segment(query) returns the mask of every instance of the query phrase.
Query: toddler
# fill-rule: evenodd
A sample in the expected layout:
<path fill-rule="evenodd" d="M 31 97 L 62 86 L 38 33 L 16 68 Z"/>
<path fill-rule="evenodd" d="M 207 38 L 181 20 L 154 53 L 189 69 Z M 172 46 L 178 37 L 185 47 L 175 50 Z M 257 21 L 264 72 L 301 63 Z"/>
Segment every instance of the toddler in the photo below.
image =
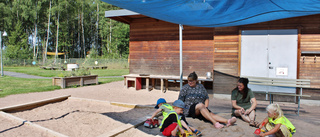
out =
<path fill-rule="evenodd" d="M 266 136 L 268 135 L 269 137 L 273 136 L 277 136 L 292 137 L 292 136 L 296 131 L 295 127 L 292 124 L 283 114 L 283 112 L 278 104 L 269 104 L 266 109 L 268 114 L 268 117 L 263 120 L 262 123 L 266 123 L 264 127 L 268 130 L 267 131 L 266 133 L 260 133 L 259 136 Z M 263 125 L 260 125 L 259 128 L 262 128 Z"/>

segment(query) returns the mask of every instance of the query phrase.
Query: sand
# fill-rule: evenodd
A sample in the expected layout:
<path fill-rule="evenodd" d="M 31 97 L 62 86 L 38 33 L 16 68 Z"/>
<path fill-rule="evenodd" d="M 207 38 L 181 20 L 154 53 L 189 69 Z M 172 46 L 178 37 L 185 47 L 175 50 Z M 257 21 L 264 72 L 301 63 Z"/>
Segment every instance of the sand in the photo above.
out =
<path fill-rule="evenodd" d="M 175 91 L 168 91 L 164 94 L 159 90 L 154 90 L 150 91 L 142 90 L 137 91 L 131 88 L 127 89 L 123 87 L 123 81 L 118 82 L 75 88 L 62 89 L 48 92 L 44 92 L 14 95 L 8 96 L 0 99 L 0 108 L 56 97 L 64 95 L 71 95 L 71 97 L 90 99 L 90 100 L 69 99 L 64 101 L 50 104 L 29 110 L 12 113 L 10 114 L 64 135 L 73 137 L 92 136 L 98 136 L 107 133 L 124 125 L 129 124 L 140 118 L 144 119 L 152 114 L 155 109 L 149 108 L 155 105 L 157 99 L 161 97 L 166 99 L 170 103 L 177 99 L 179 92 Z M 283 109 L 286 116 L 298 130 L 294 136 L 319 136 L 320 132 L 320 116 L 319 112 L 320 108 L 316 106 L 301 105 L 300 116 L 294 114 L 298 104 L 278 102 Z M 187 121 L 194 127 L 202 131 L 204 137 L 217 136 L 223 136 L 242 137 L 253 136 L 255 128 L 250 126 L 242 120 L 238 119 L 235 125 L 221 129 L 215 129 L 212 124 L 197 120 L 198 119 L 187 118 Z M 0 116 L 0 136 L 30 136 L 34 137 L 53 136 L 28 124 L 23 124 L 15 120 Z M 230 99 L 223 99 L 210 95 L 210 104 L 209 109 L 215 113 L 225 118 L 230 118 L 231 104 Z M 158 128 L 150 129 L 139 125 L 137 128 L 132 128 L 116 136 L 120 137 L 144 137 L 161 135 Z M 268 104 L 268 101 L 258 101 L 257 112 L 257 120 L 262 121 L 267 115 L 265 108 Z M 115 102 L 137 104 L 144 106 L 143 108 L 130 108 L 111 105 L 107 102 Z"/>

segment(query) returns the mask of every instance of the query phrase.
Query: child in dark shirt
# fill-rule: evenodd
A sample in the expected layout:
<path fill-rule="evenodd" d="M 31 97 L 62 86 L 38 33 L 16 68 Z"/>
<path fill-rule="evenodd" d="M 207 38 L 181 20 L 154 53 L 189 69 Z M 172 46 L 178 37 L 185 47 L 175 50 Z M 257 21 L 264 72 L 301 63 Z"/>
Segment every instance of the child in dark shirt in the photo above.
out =
<path fill-rule="evenodd" d="M 185 104 L 181 100 L 177 100 L 173 103 L 173 107 L 174 111 L 169 112 L 164 118 L 162 121 L 160 128 L 160 130 L 164 136 L 170 136 L 174 137 L 178 135 L 179 131 L 180 133 L 181 134 L 185 134 L 184 127 L 188 132 L 192 133 L 192 131 L 188 125 L 188 123 L 187 123 L 184 115 L 183 114 L 183 109 L 185 108 Z"/>

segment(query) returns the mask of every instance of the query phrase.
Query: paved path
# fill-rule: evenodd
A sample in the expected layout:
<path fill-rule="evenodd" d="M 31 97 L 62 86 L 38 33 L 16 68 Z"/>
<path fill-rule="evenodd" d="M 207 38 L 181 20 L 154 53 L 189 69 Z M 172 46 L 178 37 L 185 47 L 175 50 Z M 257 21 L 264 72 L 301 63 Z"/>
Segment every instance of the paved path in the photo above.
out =
<path fill-rule="evenodd" d="M 4 75 L 10 76 L 13 77 L 26 78 L 41 79 L 53 79 L 50 77 L 46 77 L 38 76 L 30 75 L 22 73 L 12 72 L 8 71 L 4 71 Z M 122 76 L 108 76 L 104 77 L 98 77 L 101 78 L 111 78 L 124 77 Z"/>
<path fill-rule="evenodd" d="M 4 71 L 4 75 L 10 76 L 13 77 L 26 78 L 41 79 L 51 79 L 51 77 L 45 77 L 30 75 L 22 73 L 12 72 L 8 71 Z"/>

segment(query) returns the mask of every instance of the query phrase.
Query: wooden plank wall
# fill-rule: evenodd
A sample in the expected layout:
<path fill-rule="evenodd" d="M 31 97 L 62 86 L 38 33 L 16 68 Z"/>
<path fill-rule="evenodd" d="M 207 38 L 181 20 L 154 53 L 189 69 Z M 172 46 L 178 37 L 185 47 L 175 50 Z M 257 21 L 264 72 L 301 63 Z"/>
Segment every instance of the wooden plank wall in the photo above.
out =
<path fill-rule="evenodd" d="M 298 78 L 303 79 L 311 79 L 311 88 L 320 88 L 320 59 L 315 56 L 320 56 L 319 54 L 315 55 L 305 55 L 300 53 L 307 51 L 320 52 L 320 14 L 308 16 L 292 18 L 272 21 L 268 22 L 254 24 L 234 27 L 225 27 L 215 28 L 214 45 L 214 70 L 217 71 L 235 76 L 239 76 L 240 70 L 240 49 L 239 49 L 241 37 L 240 32 L 242 30 L 255 30 L 278 29 L 296 29 L 300 30 L 299 41 L 299 51 L 298 55 L 299 59 L 297 59 L 298 64 Z M 225 93 L 230 93 L 222 88 L 229 86 L 221 83 L 215 83 L 213 84 L 220 84 L 221 86 L 215 86 L 216 90 L 224 90 Z M 217 77 L 217 79 L 222 79 L 219 81 L 225 81 L 223 77 Z"/>
<path fill-rule="evenodd" d="M 234 83 L 240 72 L 240 42 L 241 38 L 240 31 L 245 30 L 281 29 L 298 29 L 300 33 L 299 35 L 298 64 L 298 78 L 305 79 L 311 79 L 311 88 L 320 88 L 320 61 L 317 55 L 309 55 L 301 54 L 301 52 L 310 51 L 320 52 L 320 15 L 310 15 L 312 16 L 299 17 L 272 21 L 268 22 L 232 27 L 203 28 L 184 26 L 183 35 L 183 44 L 184 76 L 188 75 L 191 71 L 196 71 L 199 76 L 205 76 L 206 72 L 215 70 L 220 73 L 215 77 L 214 85 L 214 89 L 228 93 L 230 93 L 224 88 L 229 86 L 234 87 Z M 179 75 L 179 25 L 145 17 L 147 18 L 133 19 L 130 25 L 130 48 L 129 52 L 130 66 L 130 73 L 140 74 L 171 75 Z M 227 81 L 232 85 L 222 85 Z M 231 81 L 227 75 L 234 76 Z M 220 74 L 227 74 L 226 77 Z"/>
<path fill-rule="evenodd" d="M 310 79 L 311 81 L 311 87 L 314 88 L 320 88 L 320 59 L 316 56 L 320 56 L 320 15 L 318 14 L 319 15 L 315 15 L 304 17 L 299 18 L 301 23 L 301 40 L 300 38 L 301 49 L 300 49 L 302 53 L 305 52 L 318 52 L 318 54 L 311 55 L 309 54 L 301 54 L 300 58 L 299 69 L 300 67 L 299 74 L 299 78 L 304 79 Z"/>
<path fill-rule="evenodd" d="M 230 94 L 232 90 L 236 87 L 236 85 L 238 78 L 238 74 L 239 58 L 238 60 L 239 52 L 238 54 L 239 48 L 239 37 L 238 33 L 239 29 L 238 27 L 221 27 L 219 28 L 215 28 L 214 45 L 214 75 L 213 92 L 215 93 Z"/>
<path fill-rule="evenodd" d="M 299 78 L 304 79 L 310 79 L 311 81 L 311 87 L 314 88 L 320 88 L 320 54 L 306 54 L 302 54 L 300 59 L 300 63 Z M 318 52 L 320 53 L 320 34 L 303 34 L 301 37 L 301 51 L 313 51 Z"/>
<path fill-rule="evenodd" d="M 217 71 L 231 75 L 238 76 L 238 65 L 239 38 L 239 34 L 238 36 L 239 28 L 237 27 L 225 27 L 221 28 L 216 28 L 215 30 L 214 43 L 214 70 Z"/>
<path fill-rule="evenodd" d="M 300 78 L 303 79 L 310 79 L 311 81 L 311 87 L 314 88 L 320 88 L 320 56 L 302 56 L 300 59 Z"/>
<path fill-rule="evenodd" d="M 179 76 L 180 72 L 179 67 L 179 27 L 178 25 L 150 18 L 144 18 L 140 19 L 134 19 L 130 24 L 130 46 L 129 50 L 130 70 L 130 74 L 141 74 L 164 75 L 174 75 Z M 206 76 L 206 72 L 213 72 L 213 36 L 214 28 L 203 28 L 184 26 L 183 35 L 183 72 L 185 77 L 194 71 L 200 76 Z"/>

